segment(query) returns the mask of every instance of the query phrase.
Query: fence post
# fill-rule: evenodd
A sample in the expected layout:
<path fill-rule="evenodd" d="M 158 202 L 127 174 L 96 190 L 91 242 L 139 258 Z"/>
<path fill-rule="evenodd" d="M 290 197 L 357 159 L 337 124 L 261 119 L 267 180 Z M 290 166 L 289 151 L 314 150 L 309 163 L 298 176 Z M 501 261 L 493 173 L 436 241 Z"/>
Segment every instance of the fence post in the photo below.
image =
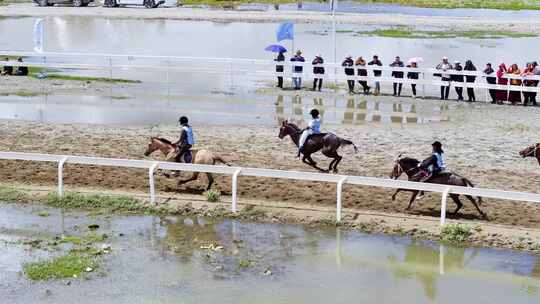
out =
<path fill-rule="evenodd" d="M 66 157 L 63 157 L 58 163 L 58 190 L 57 188 L 58 193 L 57 193 L 59 197 L 63 197 L 63 168 L 64 164 L 68 159 L 67 155 Z"/>
<path fill-rule="evenodd" d="M 442 194 L 441 203 L 441 208 L 440 225 L 441 227 L 444 226 L 446 218 L 446 213 L 447 199 L 449 192 L 451 189 L 451 187 L 447 187 Z"/>
<path fill-rule="evenodd" d="M 440 244 L 439 249 L 439 273 L 440 275 L 444 275 L 444 249 L 445 249 L 443 244 Z"/>
<path fill-rule="evenodd" d="M 336 191 L 337 198 L 336 203 L 336 221 L 339 222 L 341 221 L 342 215 L 342 187 L 344 182 L 346 181 L 347 177 L 343 177 L 338 181 Z"/>
<path fill-rule="evenodd" d="M 235 213 L 237 212 L 237 184 L 238 176 L 241 172 L 241 170 L 243 169 L 239 168 L 233 173 L 232 180 L 232 212 Z"/>
<path fill-rule="evenodd" d="M 151 166 L 150 167 L 148 172 L 149 178 L 150 203 L 153 204 L 155 204 L 156 200 L 155 193 L 155 184 L 154 173 L 157 168 L 159 165 L 158 161 Z"/>

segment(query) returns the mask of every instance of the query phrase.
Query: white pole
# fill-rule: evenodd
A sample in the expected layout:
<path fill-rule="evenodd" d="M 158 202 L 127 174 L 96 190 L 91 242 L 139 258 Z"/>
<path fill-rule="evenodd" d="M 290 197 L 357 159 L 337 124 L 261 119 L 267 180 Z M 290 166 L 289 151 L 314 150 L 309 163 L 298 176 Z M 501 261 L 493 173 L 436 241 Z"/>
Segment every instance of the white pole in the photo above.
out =
<path fill-rule="evenodd" d="M 440 244 L 439 249 L 439 271 L 440 275 L 444 275 L 444 245 L 442 244 Z"/>
<path fill-rule="evenodd" d="M 342 187 L 344 182 L 346 181 L 347 177 L 343 177 L 338 181 L 337 185 L 336 190 L 337 201 L 336 199 L 336 221 L 339 222 L 341 221 L 342 215 Z"/>
<path fill-rule="evenodd" d="M 243 169 L 239 168 L 234 173 L 232 177 L 232 212 L 235 213 L 237 212 L 237 184 L 238 176 L 241 172 L 241 170 Z"/>
<path fill-rule="evenodd" d="M 64 164 L 68 159 L 68 157 L 64 157 L 59 161 L 58 166 L 58 186 L 57 193 L 60 198 L 63 197 L 63 168 Z"/>
<path fill-rule="evenodd" d="M 335 12 L 335 1 L 338 1 L 336 0 L 332 0 L 332 31 L 333 43 L 334 71 L 334 83 L 337 88 L 337 55 L 336 36 L 336 31 Z"/>
<path fill-rule="evenodd" d="M 452 189 L 449 187 L 447 188 L 446 188 L 442 194 L 441 205 L 440 227 L 444 226 L 446 217 L 447 198 L 449 193 L 449 191 Z"/>
<path fill-rule="evenodd" d="M 158 166 L 160 164 L 156 162 L 149 168 L 149 173 L 148 171 L 149 179 L 150 203 L 152 204 L 156 204 L 155 189 L 155 184 L 154 173 Z"/>

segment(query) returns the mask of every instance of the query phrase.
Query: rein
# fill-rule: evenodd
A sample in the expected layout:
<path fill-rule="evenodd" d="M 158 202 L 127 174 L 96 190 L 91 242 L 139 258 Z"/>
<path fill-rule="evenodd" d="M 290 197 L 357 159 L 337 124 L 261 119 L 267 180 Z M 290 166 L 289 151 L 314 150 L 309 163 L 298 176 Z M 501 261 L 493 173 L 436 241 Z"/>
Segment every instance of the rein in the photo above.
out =
<path fill-rule="evenodd" d="M 415 167 L 413 167 L 406 170 L 405 171 L 401 165 L 399 160 L 397 160 L 396 163 L 397 167 L 398 165 L 398 173 L 399 173 L 398 175 L 402 175 L 400 174 L 404 173 L 408 175 L 408 173 L 417 168 Z M 394 178 L 394 179 L 398 179 L 396 178 L 398 177 Z M 399 172 L 401 172 L 401 173 L 400 173 Z"/>

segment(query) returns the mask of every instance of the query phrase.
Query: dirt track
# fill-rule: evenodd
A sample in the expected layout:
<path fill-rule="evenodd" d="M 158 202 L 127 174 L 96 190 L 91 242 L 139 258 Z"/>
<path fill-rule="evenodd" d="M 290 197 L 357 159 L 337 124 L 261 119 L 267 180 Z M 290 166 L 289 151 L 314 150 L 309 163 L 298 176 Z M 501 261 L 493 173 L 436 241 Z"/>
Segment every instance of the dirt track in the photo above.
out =
<path fill-rule="evenodd" d="M 538 141 L 540 112 L 539 108 L 503 107 L 481 105 L 474 108 L 463 107 L 452 122 L 428 125 L 408 125 L 404 128 L 399 125 L 367 125 L 351 127 L 337 126 L 324 127 L 355 141 L 361 152 L 355 155 L 348 149 L 341 152 L 345 156 L 340 168 L 343 174 L 384 177 L 391 171 L 393 160 L 397 153 L 404 152 L 413 157 L 422 157 L 429 153 L 430 142 L 437 138 L 445 143 L 448 166 L 453 170 L 469 178 L 479 187 L 534 192 L 540 192 L 540 168 L 534 159 L 520 159 L 516 151 L 529 144 Z M 41 125 L 31 123 L 2 121 L 0 125 L 0 144 L 1 150 L 130 158 L 141 159 L 149 136 L 156 135 L 172 138 L 177 136 L 176 128 L 171 126 L 153 127 L 127 127 L 72 125 Z M 281 142 L 277 137 L 278 128 L 235 126 L 196 126 L 197 146 L 212 149 L 234 164 L 244 166 L 296 170 L 312 170 L 295 158 L 295 149 L 289 138 Z M 335 185 L 327 184 L 241 177 L 239 191 L 240 197 L 333 206 L 335 202 Z M 65 184 L 82 187 L 146 191 L 148 186 L 146 170 L 82 167 L 68 165 L 65 174 Z M 409 197 L 407 193 L 401 194 L 395 203 L 390 200 L 391 190 L 346 185 L 344 189 L 344 207 L 395 213 L 403 212 Z M 482 207 L 494 223 L 540 228 L 540 205 L 517 202 L 487 200 Z M 16 183 L 52 185 L 57 181 L 55 164 L 24 162 L 0 161 L 0 184 Z M 414 205 L 411 214 L 439 216 L 439 195 L 432 194 Z M 480 217 L 466 201 L 459 218 L 476 220 Z M 181 191 L 193 193 L 201 193 L 207 181 L 199 181 L 183 187 Z M 157 183 L 159 192 L 172 191 L 175 181 L 159 178 Z M 230 177 L 217 177 L 217 186 L 227 195 L 230 190 Z M 327 160 L 321 160 L 321 164 L 328 164 Z"/>

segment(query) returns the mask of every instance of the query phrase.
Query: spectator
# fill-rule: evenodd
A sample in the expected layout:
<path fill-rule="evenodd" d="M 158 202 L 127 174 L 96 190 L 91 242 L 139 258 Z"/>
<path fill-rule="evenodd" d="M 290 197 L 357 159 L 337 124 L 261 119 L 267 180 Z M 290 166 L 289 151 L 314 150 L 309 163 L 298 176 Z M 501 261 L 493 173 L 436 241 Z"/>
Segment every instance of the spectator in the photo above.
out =
<path fill-rule="evenodd" d="M 538 67 L 538 63 L 535 61 L 531 64 L 533 64 L 533 76 L 537 76 L 540 75 L 540 71 Z M 537 103 L 536 100 L 537 92 L 531 92 L 531 100 L 534 106 L 535 105 L 536 107 Z M 539 80 L 534 80 L 533 82 L 533 86 L 536 87 L 538 86 L 539 82 Z"/>
<path fill-rule="evenodd" d="M 400 96 L 402 89 L 403 82 L 402 84 L 402 82 L 396 83 L 398 82 L 394 82 L 393 85 L 393 96 Z M 401 68 L 404 67 L 404 63 L 401 61 L 399 56 L 396 56 L 394 60 L 390 65 L 390 67 L 397 67 Z M 393 70 L 391 74 L 392 77 L 401 79 L 405 76 L 403 71 L 395 71 Z"/>
<path fill-rule="evenodd" d="M 15 71 L 14 75 L 17 76 L 27 76 L 29 72 L 28 67 L 24 66 L 18 66 Z M 17 62 L 22 63 L 23 61 L 21 57 L 20 56 L 17 60 Z"/>
<path fill-rule="evenodd" d="M 8 65 L 4 66 L 2 71 L 1 75 L 12 75 L 13 73 L 13 67 L 11 66 L 6 66 Z M 9 62 L 9 58 L 6 57 L 4 60 L 4 61 Z"/>
<path fill-rule="evenodd" d="M 497 78 L 489 75 L 492 75 L 494 72 L 491 63 L 487 63 L 483 73 L 486 74 L 486 82 L 491 85 L 496 84 Z M 492 100 L 491 103 L 494 104 L 496 103 L 496 91 L 498 90 L 493 89 L 489 89 L 489 94 Z"/>
<path fill-rule="evenodd" d="M 323 80 L 322 75 L 324 75 L 325 71 L 323 64 L 324 64 L 324 60 L 320 54 L 317 54 L 313 61 L 312 62 L 313 68 L 313 72 L 315 75 L 313 85 L 313 91 L 317 90 L 321 91 Z M 320 75 L 320 77 L 317 76 Z"/>
<path fill-rule="evenodd" d="M 294 87 L 295 90 L 299 90 L 301 89 L 301 85 L 303 69 L 303 64 L 298 64 L 300 65 L 293 64 L 293 75 L 292 79 Z M 297 63 L 296 62 L 302 63 L 306 61 L 305 60 L 300 50 L 298 50 L 295 55 L 295 56 L 289 61 Z"/>
<path fill-rule="evenodd" d="M 382 66 L 382 62 L 379 59 L 377 55 L 373 55 L 373 60 L 368 63 L 368 65 L 371 65 Z M 375 81 L 375 86 L 374 95 L 379 95 L 380 93 L 380 81 L 376 80 Z M 382 71 L 380 70 L 373 70 L 374 77 L 381 77 L 382 75 Z"/>
<path fill-rule="evenodd" d="M 407 78 L 409 79 L 418 80 L 419 78 L 419 73 L 417 72 L 413 72 L 409 71 L 407 74 Z M 416 83 L 411 83 L 412 94 L 413 98 L 416 98 Z M 417 63 L 418 62 L 412 61 L 408 66 L 407 64 L 407 68 L 412 68 L 410 69 L 418 68 Z"/>
<path fill-rule="evenodd" d="M 499 68 L 497 72 L 497 80 L 498 85 L 507 85 L 508 83 L 508 78 L 502 77 L 506 74 L 507 70 L 507 69 L 504 63 L 503 63 L 499 65 Z M 503 89 L 504 90 L 497 90 L 497 101 L 499 104 L 503 104 L 504 102 L 508 100 L 508 91 Z"/>
<path fill-rule="evenodd" d="M 283 52 L 280 52 L 276 58 L 275 57 L 274 61 L 279 62 L 283 62 L 285 61 L 285 57 Z M 279 73 L 277 77 L 278 81 L 277 87 L 279 88 L 283 88 L 283 75 Z M 281 73 L 285 72 L 284 71 L 284 66 L 279 64 L 277 65 L 276 66 L 276 72 Z"/>
<path fill-rule="evenodd" d="M 511 90 L 508 95 L 508 100 L 514 105 L 521 102 L 521 92 L 519 91 Z M 508 68 L 507 74 L 511 74 L 514 77 L 520 77 L 521 72 L 517 65 L 518 64 L 512 64 L 510 68 L 509 70 Z M 511 78 L 510 81 L 511 86 L 521 86 L 522 82 L 521 79 L 517 78 Z"/>
<path fill-rule="evenodd" d="M 474 88 L 472 87 L 467 87 L 467 91 L 468 101 L 471 102 L 476 102 Z M 472 61 L 471 60 L 467 60 L 465 64 L 464 70 L 470 72 L 476 71 L 477 70 Z M 466 74 L 465 79 L 467 83 L 474 83 L 477 76 L 467 75 Z"/>
<path fill-rule="evenodd" d="M 354 94 L 354 86 L 355 80 L 350 78 L 354 77 L 354 67 L 353 69 L 354 63 L 351 55 L 348 55 L 342 63 L 342 66 L 345 67 L 344 71 L 347 78 L 348 89 L 350 94 Z"/>
<path fill-rule="evenodd" d="M 455 86 L 455 90 L 458 96 L 458 101 L 460 101 L 464 100 L 463 95 L 463 88 L 462 83 L 464 82 L 464 78 L 463 74 L 451 74 L 451 80 L 458 83 Z M 453 69 L 457 71 L 457 72 L 461 72 L 463 71 L 463 67 L 461 65 L 459 61 L 455 61 Z"/>
<path fill-rule="evenodd" d="M 366 80 L 359 80 L 360 85 L 362 85 L 364 94 L 369 94 L 370 88 L 368 85 Z M 355 63 L 355 65 L 360 67 L 364 67 L 366 66 L 366 62 L 361 55 L 360 57 L 358 57 Z M 358 68 L 357 71 L 358 74 L 356 75 L 364 77 L 368 76 L 367 70 L 363 68 Z"/>
<path fill-rule="evenodd" d="M 523 95 L 524 99 L 523 101 L 523 105 L 526 106 L 530 103 L 534 105 L 536 105 L 535 95 L 533 99 L 533 94 L 536 92 L 523 91 Z M 534 64 L 531 62 L 532 63 L 527 63 L 527 65 L 521 75 L 523 77 L 535 76 L 536 72 Z M 523 81 L 524 86 L 529 87 L 534 87 L 538 84 L 535 80 L 531 80 L 527 79 Z"/>
<path fill-rule="evenodd" d="M 449 63 L 447 57 L 443 57 L 441 63 L 437 65 L 436 69 L 441 71 L 441 73 L 437 76 L 441 77 L 441 81 L 445 81 L 449 83 L 447 85 L 443 85 L 440 87 L 441 99 L 442 100 L 447 100 L 449 95 L 450 85 L 450 81 L 451 81 L 449 72 L 448 71 L 452 69 L 452 67 Z"/>

